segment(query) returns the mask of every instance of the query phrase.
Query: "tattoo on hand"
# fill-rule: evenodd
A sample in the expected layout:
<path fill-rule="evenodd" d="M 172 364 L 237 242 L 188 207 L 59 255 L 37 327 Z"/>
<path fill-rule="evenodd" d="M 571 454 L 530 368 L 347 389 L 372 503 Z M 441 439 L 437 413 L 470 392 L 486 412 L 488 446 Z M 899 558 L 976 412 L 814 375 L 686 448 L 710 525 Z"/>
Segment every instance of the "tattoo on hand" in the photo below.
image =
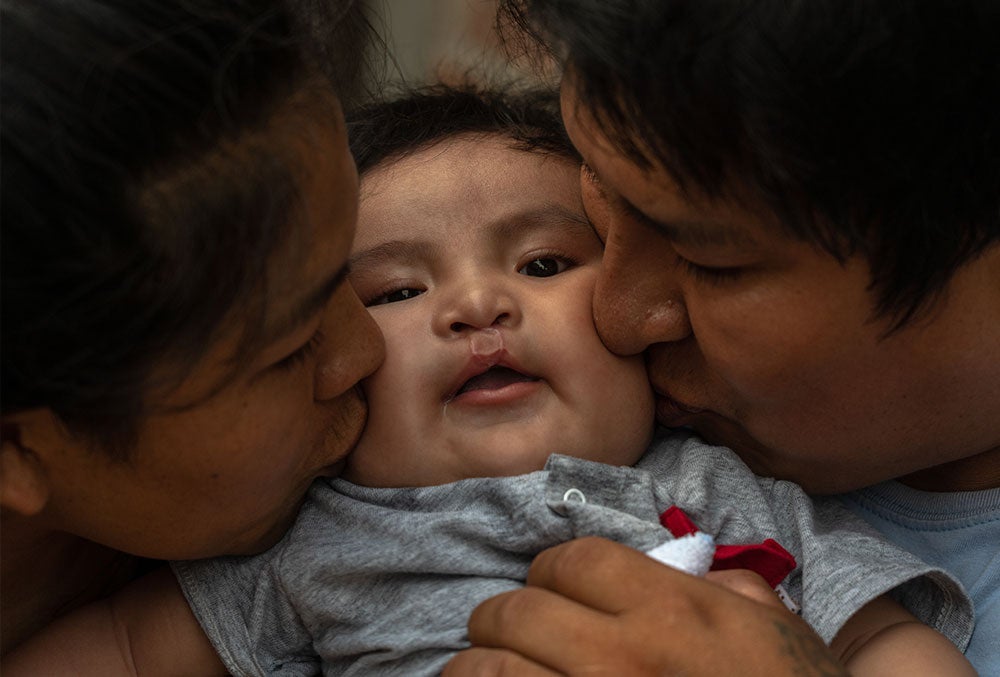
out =
<path fill-rule="evenodd" d="M 791 674 L 804 677 L 849 677 L 849 672 L 833 658 L 826 646 L 813 634 L 796 625 L 790 624 L 782 620 L 775 620 L 774 624 L 776 629 L 783 641 L 783 650 L 790 660 Z"/>

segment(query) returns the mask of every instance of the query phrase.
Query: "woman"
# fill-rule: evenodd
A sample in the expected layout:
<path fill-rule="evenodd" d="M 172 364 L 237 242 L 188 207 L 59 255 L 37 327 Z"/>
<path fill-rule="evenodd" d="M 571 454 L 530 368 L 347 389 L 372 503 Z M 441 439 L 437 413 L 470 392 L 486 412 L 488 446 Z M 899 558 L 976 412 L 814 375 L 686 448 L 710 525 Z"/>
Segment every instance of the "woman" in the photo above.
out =
<path fill-rule="evenodd" d="M 307 486 L 318 476 L 335 473 L 363 427 L 367 407 L 356 386 L 383 358 L 382 338 L 344 278 L 355 223 L 357 183 L 336 91 L 353 92 L 354 81 L 341 77 L 361 59 L 363 15 L 350 0 L 292 8 L 267 0 L 194 0 L 171 4 L 155 0 L 12 0 L 3 4 L 3 208 L 2 473 L 3 652 L 60 614 L 117 588 L 137 574 L 139 558 L 188 558 L 256 552 L 273 545 L 290 523 Z M 309 31 L 330 28 L 322 52 L 312 49 Z"/>

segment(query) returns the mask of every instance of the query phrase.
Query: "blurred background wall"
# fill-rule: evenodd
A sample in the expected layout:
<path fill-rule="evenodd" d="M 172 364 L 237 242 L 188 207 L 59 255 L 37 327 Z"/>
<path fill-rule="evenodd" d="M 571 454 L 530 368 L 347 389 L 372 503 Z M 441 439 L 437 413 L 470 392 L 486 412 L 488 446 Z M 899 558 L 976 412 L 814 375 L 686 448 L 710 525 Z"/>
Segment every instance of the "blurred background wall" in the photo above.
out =
<path fill-rule="evenodd" d="M 402 81 L 409 84 L 417 84 L 439 80 L 454 82 L 468 75 L 503 82 L 514 80 L 555 82 L 553 74 L 541 75 L 537 68 L 522 59 L 515 65 L 510 63 L 500 46 L 495 27 L 497 0 L 368 0 L 376 22 L 387 43 L 393 60 L 388 69 L 388 81 Z"/>

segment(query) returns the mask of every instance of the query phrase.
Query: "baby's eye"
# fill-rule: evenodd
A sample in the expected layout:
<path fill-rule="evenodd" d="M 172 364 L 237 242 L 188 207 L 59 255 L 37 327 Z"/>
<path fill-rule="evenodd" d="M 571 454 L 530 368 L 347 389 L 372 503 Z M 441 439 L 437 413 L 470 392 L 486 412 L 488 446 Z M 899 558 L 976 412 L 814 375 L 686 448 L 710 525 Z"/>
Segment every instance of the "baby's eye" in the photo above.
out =
<path fill-rule="evenodd" d="M 364 305 L 371 306 L 383 305 L 411 299 L 423 293 L 423 290 L 412 288 L 402 288 L 387 293 L 372 299 Z"/>
<path fill-rule="evenodd" d="M 547 277 L 555 275 L 564 271 L 568 268 L 569 264 L 564 260 L 552 257 L 540 257 L 532 260 L 520 268 L 517 272 L 525 275 L 539 277 Z"/>

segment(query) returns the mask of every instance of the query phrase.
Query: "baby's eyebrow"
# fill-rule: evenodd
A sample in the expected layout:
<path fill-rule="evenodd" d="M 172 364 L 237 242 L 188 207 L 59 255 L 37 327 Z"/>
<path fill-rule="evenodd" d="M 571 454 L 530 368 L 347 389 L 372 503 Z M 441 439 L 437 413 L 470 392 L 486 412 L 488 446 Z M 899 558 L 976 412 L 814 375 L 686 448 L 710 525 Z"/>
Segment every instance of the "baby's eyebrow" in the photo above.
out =
<path fill-rule="evenodd" d="M 561 232 L 568 236 L 576 236 L 593 233 L 592 226 L 583 214 L 572 211 L 559 204 L 551 203 L 540 207 L 519 211 L 503 216 L 487 225 L 491 237 L 498 241 L 513 239 L 543 227 L 549 232 Z"/>
<path fill-rule="evenodd" d="M 582 215 L 555 203 L 540 207 L 512 212 L 485 224 L 483 229 L 485 236 L 496 242 L 515 240 L 540 229 L 545 229 L 548 233 L 568 237 L 593 236 L 592 224 Z M 354 253 L 349 259 L 349 267 L 355 271 L 363 271 L 382 265 L 402 261 L 416 261 L 430 259 L 435 251 L 448 246 L 448 242 L 436 242 L 429 240 L 391 240 Z"/>
<path fill-rule="evenodd" d="M 376 246 L 353 253 L 349 259 L 350 268 L 356 270 L 363 269 L 394 261 L 413 261 L 428 257 L 433 249 L 432 243 L 424 240 L 394 240 L 381 243 Z"/>

